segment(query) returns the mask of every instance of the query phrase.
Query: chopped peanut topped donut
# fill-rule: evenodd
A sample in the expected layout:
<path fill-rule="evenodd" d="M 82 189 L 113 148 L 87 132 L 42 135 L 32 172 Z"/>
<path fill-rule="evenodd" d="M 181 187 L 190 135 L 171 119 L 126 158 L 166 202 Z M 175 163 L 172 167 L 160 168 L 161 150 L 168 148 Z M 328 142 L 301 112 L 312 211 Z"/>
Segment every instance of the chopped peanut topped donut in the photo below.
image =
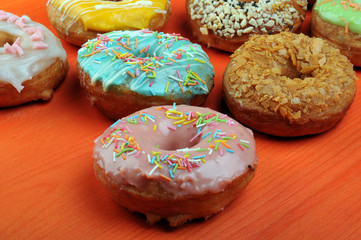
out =
<path fill-rule="evenodd" d="M 255 34 L 271 34 L 283 31 L 291 31 L 295 32 L 299 30 L 305 16 L 307 8 L 307 0 L 292 0 L 288 1 L 270 0 L 263 0 L 248 2 L 249 1 L 226 0 L 187 0 L 188 17 L 192 28 L 197 30 L 195 33 L 199 40 L 209 46 L 229 51 L 233 51 L 249 38 L 249 36 Z M 224 41 L 232 44 L 231 47 L 220 43 Z"/>

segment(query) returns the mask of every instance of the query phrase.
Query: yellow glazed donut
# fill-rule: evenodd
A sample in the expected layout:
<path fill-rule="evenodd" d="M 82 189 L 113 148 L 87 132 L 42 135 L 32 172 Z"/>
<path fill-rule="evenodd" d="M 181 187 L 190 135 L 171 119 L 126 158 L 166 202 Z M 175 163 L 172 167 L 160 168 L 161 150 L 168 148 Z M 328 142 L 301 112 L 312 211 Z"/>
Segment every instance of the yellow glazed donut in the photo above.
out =
<path fill-rule="evenodd" d="M 339 50 L 331 46 L 324 40 L 317 38 L 311 38 L 305 35 L 285 32 L 275 35 L 260 35 L 254 36 L 237 50 L 232 56 L 224 74 L 223 83 L 223 93 L 227 104 L 236 119 L 257 131 L 279 136 L 299 136 L 324 132 L 334 126 L 341 120 L 352 103 L 356 92 L 356 76 L 352 65 L 344 55 L 340 54 Z"/>
<path fill-rule="evenodd" d="M 248 40 L 250 36 L 257 34 L 272 34 L 284 31 L 299 32 L 307 11 L 307 0 L 264 0 L 252 1 L 246 0 L 242 1 L 234 0 L 187 0 L 186 3 L 188 21 L 195 37 L 202 43 L 208 46 L 231 52 L 233 52 L 242 44 Z"/>
<path fill-rule="evenodd" d="M 252 131 L 225 115 L 207 108 L 182 105 L 176 106 L 153 107 L 144 109 L 118 121 L 108 128 L 101 136 L 96 139 L 93 156 L 96 176 L 117 202 L 130 210 L 145 214 L 149 223 L 154 223 L 165 217 L 171 226 L 178 226 L 189 220 L 200 218 L 207 218 L 220 211 L 240 194 L 254 176 L 257 164 L 256 147 Z"/>
<path fill-rule="evenodd" d="M 117 30 L 139 30 L 144 29 L 157 30 L 163 27 L 168 20 L 170 15 L 170 4 L 169 0 L 134 0 L 112 1 L 90 0 L 48 0 L 47 9 L 49 19 L 61 38 L 62 38 L 73 44 L 80 46 L 88 40 L 96 37 L 98 33 L 104 33 Z"/>
<path fill-rule="evenodd" d="M 20 17 L 0 10 L 0 103 L 0 107 L 5 107 L 12 106 L 39 99 L 48 100 L 52 97 L 53 89 L 57 87 L 64 78 L 69 68 L 66 57 L 66 53 L 62 46 L 60 41 L 46 28 L 41 24 L 33 22 L 26 16 Z"/>

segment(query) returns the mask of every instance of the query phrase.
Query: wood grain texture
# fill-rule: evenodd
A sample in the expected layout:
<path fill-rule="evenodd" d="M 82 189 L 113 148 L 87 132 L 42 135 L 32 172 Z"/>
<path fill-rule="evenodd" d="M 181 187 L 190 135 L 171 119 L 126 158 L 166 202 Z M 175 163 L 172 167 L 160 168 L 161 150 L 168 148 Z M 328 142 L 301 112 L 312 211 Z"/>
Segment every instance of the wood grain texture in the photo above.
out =
<path fill-rule="evenodd" d="M 259 162 L 256 176 L 243 193 L 221 213 L 205 221 L 196 221 L 173 230 L 163 223 L 150 227 L 145 222 L 145 218 L 140 214 L 132 213 L 118 206 L 94 178 L 92 157 L 93 139 L 99 135 L 112 123 L 90 105 L 79 85 L 76 72 L 77 48 L 63 41 L 70 65 L 70 70 L 66 79 L 56 91 L 52 100 L 48 102 L 37 102 L 0 110 L 0 239 L 196 239 L 234 239 L 237 235 L 244 239 L 361 239 L 361 115 L 360 82 L 355 100 L 345 118 L 333 129 L 325 133 L 313 136 L 298 138 L 275 138 L 255 132 Z M 1 9 L 19 15 L 27 15 L 35 21 L 42 23 L 54 32 L 47 18 L 46 11 L 46 0 L 31 1 L 21 0 L 1 2 Z M 214 109 L 227 112 L 221 97 L 222 76 L 229 59 L 230 54 L 212 49 L 205 49 L 209 55 L 216 72 L 216 84 L 205 105 Z M 164 31 L 169 32 L 179 32 L 185 36 L 190 37 L 186 21 L 185 1 L 172 1 L 172 16 Z M 302 31 L 308 32 L 309 14 Z M 356 69 L 360 79 L 361 73 L 360 69 Z"/>

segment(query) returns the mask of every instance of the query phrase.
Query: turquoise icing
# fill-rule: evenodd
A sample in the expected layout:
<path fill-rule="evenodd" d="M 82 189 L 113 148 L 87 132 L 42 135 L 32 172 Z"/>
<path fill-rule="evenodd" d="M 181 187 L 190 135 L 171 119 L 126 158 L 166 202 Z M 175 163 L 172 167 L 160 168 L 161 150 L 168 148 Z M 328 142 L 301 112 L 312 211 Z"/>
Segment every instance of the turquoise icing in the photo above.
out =
<path fill-rule="evenodd" d="M 149 31 L 150 30 L 142 30 L 138 31 L 118 31 L 107 33 L 89 41 L 78 51 L 78 64 L 90 77 L 92 83 L 101 82 L 105 91 L 114 85 L 128 85 L 130 90 L 142 95 L 151 96 L 165 96 L 171 94 L 190 100 L 195 95 L 208 94 L 213 86 L 214 71 L 207 55 L 198 44 L 192 43 L 186 39 L 176 34 L 167 34 Z"/>
<path fill-rule="evenodd" d="M 361 0 L 350 0 L 346 1 L 342 0 L 334 0 L 326 2 L 323 0 L 317 0 L 314 8 L 322 19 L 333 24 L 341 27 L 345 27 L 347 21 L 348 23 L 348 27 L 351 32 L 361 35 L 361 9 L 359 5 L 361 5 Z"/>

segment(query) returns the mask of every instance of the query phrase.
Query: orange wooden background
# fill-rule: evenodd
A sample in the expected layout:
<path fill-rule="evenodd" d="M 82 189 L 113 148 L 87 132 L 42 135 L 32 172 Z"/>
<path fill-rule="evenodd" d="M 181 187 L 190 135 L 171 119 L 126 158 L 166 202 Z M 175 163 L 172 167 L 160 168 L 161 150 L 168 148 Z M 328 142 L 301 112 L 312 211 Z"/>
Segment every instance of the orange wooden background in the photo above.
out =
<path fill-rule="evenodd" d="M 352 106 L 344 119 L 333 129 L 320 135 L 298 138 L 278 138 L 256 133 L 257 151 L 259 159 L 259 167 L 254 179 L 240 197 L 219 214 L 206 221 L 197 221 L 172 230 L 163 223 L 151 227 L 146 224 L 143 215 L 132 213 L 115 204 L 107 193 L 95 179 L 91 159 L 94 139 L 99 135 L 112 123 L 90 105 L 79 85 L 76 72 L 77 47 L 62 42 L 68 54 L 70 70 L 64 82 L 56 91 L 53 99 L 46 103 L 38 102 L 0 110 L 0 239 L 206 239 L 240 238 L 245 239 L 361 239 L 361 115 L 360 82 L 358 82 L 358 93 Z M 19 15 L 27 15 L 53 30 L 46 16 L 46 0 L 1 0 L 0 9 Z M 221 96 L 222 74 L 229 60 L 229 54 L 212 49 L 205 49 L 209 55 L 216 71 L 215 86 L 205 105 L 221 111 L 226 112 Z M 190 37 L 185 15 L 185 1 L 172 0 L 172 16 L 164 31 L 169 32 L 179 32 L 186 37 Z M 308 32 L 309 15 L 302 31 Z M 358 68 L 358 77 L 361 78 L 361 72 Z"/>

